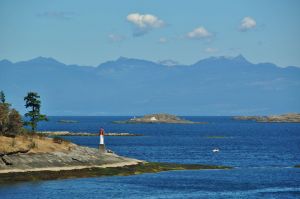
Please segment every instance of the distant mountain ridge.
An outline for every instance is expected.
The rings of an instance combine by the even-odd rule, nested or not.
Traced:
[[[300,68],[292,66],[282,68],[270,63],[253,64],[241,55],[234,57],[212,57],[204,59],[190,65],[182,65],[172,60],[155,62],[139,59],[121,57],[116,60],[106,62],[93,67],[74,65],[67,65],[52,58],[39,57],[26,61],[13,63],[7,60],[0,61],[0,90],[4,90],[9,101],[18,109],[24,111],[23,98],[27,91],[33,90],[39,92],[42,97],[43,109],[48,115],[140,115],[158,112],[165,112],[180,115],[245,115],[278,114],[289,112],[300,112]]]

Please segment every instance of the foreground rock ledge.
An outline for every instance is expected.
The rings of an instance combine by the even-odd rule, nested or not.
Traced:
[[[143,173],[156,172],[172,170],[201,169],[228,169],[231,167],[219,166],[197,165],[166,163],[149,163],[144,161],[131,158],[123,157],[113,153],[107,153],[99,152],[98,149],[80,146],[63,140],[37,136],[19,136],[12,138],[10,137],[0,136],[0,183],[37,180],[63,179],[66,178],[92,177],[101,176],[124,175],[131,175]]]
[[[114,175],[120,176],[135,175],[145,173],[153,173],[165,171],[178,170],[190,170],[213,169],[231,169],[231,167],[221,166],[208,165],[188,164],[165,163],[145,162],[139,162],[138,164],[119,167],[105,167],[107,168],[93,167],[80,169],[64,170],[57,170],[53,171],[49,170],[39,171],[14,172],[4,173],[0,173],[0,183],[4,183],[25,181],[48,180],[62,179],[75,178],[92,177],[111,176],[116,176]]]

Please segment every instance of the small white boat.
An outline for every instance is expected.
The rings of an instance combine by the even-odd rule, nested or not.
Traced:
[[[215,148],[211,151],[215,153],[216,153],[220,151],[218,148]]]

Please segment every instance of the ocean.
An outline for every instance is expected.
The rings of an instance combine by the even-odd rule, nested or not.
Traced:
[[[124,132],[140,134],[145,136],[112,137],[105,137],[105,145],[117,154],[148,161],[203,164],[234,166],[233,170],[170,171],[166,172],[128,176],[122,176],[87,178],[59,180],[17,183],[0,185],[0,199],[65,198],[187,198],[300,198],[300,169],[294,168],[295,164],[300,164],[300,123],[259,123],[252,121],[238,121],[230,117],[194,117],[184,116],[187,120],[208,122],[208,124],[113,124],[112,121],[128,119],[132,117],[50,117],[50,122],[44,122],[39,125],[39,130],[54,131],[89,132],[97,133],[102,126],[106,132]],[[65,138],[77,144],[92,147],[98,147],[99,137],[70,136]],[[77,123],[57,123],[60,119],[80,121]],[[218,153],[211,152],[215,148],[221,149]]]

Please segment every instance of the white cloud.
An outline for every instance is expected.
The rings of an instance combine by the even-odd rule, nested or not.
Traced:
[[[239,29],[242,31],[247,31],[256,27],[256,22],[253,18],[249,17],[246,17],[242,19]]]
[[[127,16],[127,21],[131,23],[135,26],[136,29],[134,33],[134,36],[140,36],[150,31],[150,30],[163,27],[165,24],[165,22],[157,17],[157,16],[149,14],[132,13]]]
[[[216,48],[213,48],[209,47],[204,50],[206,53],[214,53],[220,51]]]
[[[113,42],[120,42],[124,40],[125,40],[125,36],[120,35],[111,33],[111,34],[108,35],[109,40]]]
[[[199,27],[188,33],[187,32],[187,37],[191,39],[199,39],[208,38],[212,36],[212,34],[203,27],[201,27],[203,26]]]
[[[164,26],[165,23],[162,20],[155,16],[150,14],[146,14],[132,13],[127,16],[127,20],[132,23],[139,27],[140,28],[159,28],[163,26]]]
[[[159,38],[158,42],[162,44],[165,43],[169,42],[168,41],[167,38],[163,37],[162,37],[160,38]]]

